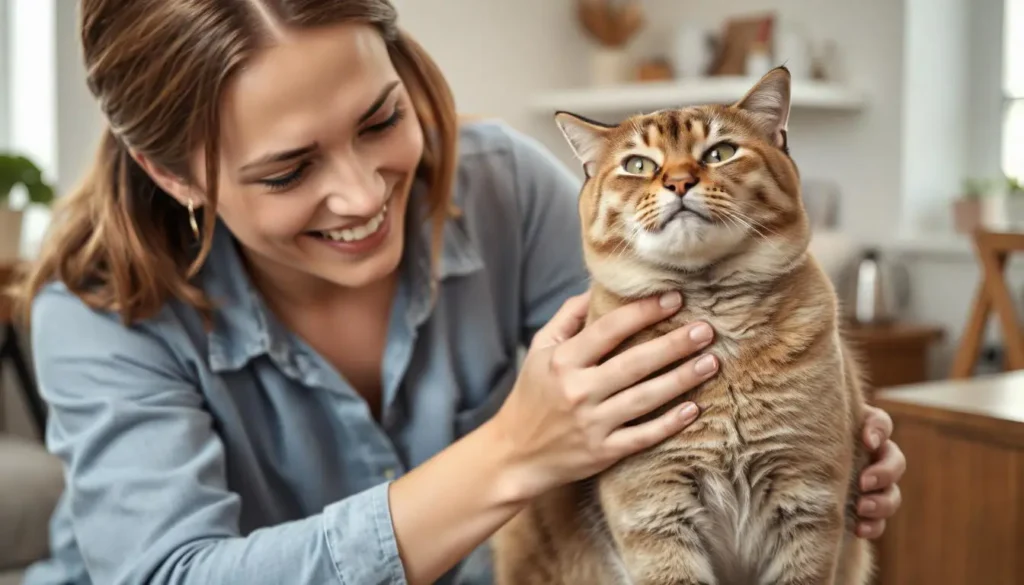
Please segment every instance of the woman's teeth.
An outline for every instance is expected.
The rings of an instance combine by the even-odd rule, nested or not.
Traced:
[[[324,238],[336,241],[342,241],[349,242],[362,240],[377,232],[377,231],[383,223],[387,209],[386,204],[378,214],[365,224],[354,228],[319,232]]]

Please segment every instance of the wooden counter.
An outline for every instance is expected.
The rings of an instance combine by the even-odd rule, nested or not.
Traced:
[[[963,380],[948,380],[911,385],[878,392],[874,403],[891,414],[895,424],[894,439],[907,456],[908,469],[901,483],[903,505],[878,543],[881,565],[878,585],[1024,585],[1024,372],[1018,371]]]

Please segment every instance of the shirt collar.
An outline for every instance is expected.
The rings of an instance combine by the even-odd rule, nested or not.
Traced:
[[[240,369],[253,358],[266,354],[283,369],[298,372],[290,334],[274,317],[253,285],[245,268],[234,238],[223,224],[217,221],[210,254],[201,275],[203,288],[215,306],[213,327],[208,336],[210,367],[215,373]],[[426,184],[418,180],[413,186],[407,211],[408,238],[399,267],[400,275],[407,292],[404,307],[406,325],[412,328],[419,327],[429,316],[432,310],[430,283],[430,260],[431,226],[426,213]],[[477,246],[460,219],[450,219],[445,223],[438,277],[440,281],[473,273],[483,268],[483,262]]]

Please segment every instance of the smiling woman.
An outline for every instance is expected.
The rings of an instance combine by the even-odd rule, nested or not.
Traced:
[[[321,584],[424,583],[483,585],[490,579],[484,542],[531,498],[553,487],[586,477],[678,431],[694,420],[695,408],[678,408],[641,425],[627,424],[715,375],[694,366],[705,337],[654,340],[606,361],[602,358],[630,334],[679,310],[679,294],[639,300],[585,328],[585,271],[576,212],[577,180],[537,143],[496,122],[458,125],[449,86],[426,53],[400,27],[388,0],[81,0],[81,36],[90,85],[109,123],[90,173],[55,211],[53,229],[19,292],[32,337],[40,389],[50,408],[47,444],[65,463],[67,488],[52,520],[51,558],[31,568],[26,584]],[[896,449],[872,471],[879,490],[891,490],[902,465]],[[893,498],[880,494],[877,520],[891,514]],[[517,357],[521,346],[530,346],[521,368]]]

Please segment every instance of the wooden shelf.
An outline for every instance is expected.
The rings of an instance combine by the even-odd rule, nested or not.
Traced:
[[[626,115],[666,108],[712,103],[729,104],[741,98],[755,82],[756,78],[741,76],[723,76],[688,80],[660,82],[640,82],[617,86],[555,90],[539,94],[530,103],[531,109],[537,113],[550,114],[558,110],[565,110],[584,115]],[[864,106],[864,97],[848,87],[821,81],[793,80],[791,108],[843,111],[856,111]]]

